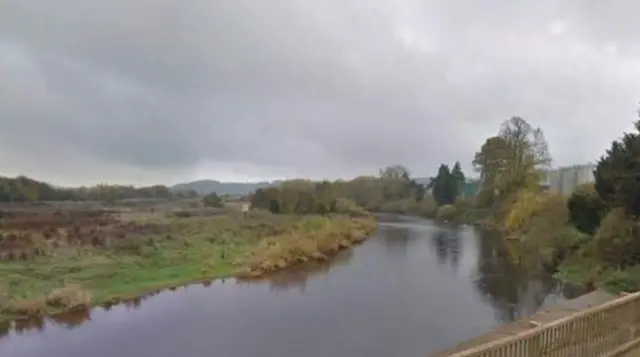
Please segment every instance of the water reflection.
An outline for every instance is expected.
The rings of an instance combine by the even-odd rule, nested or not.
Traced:
[[[411,230],[406,227],[388,226],[383,228],[384,232],[382,241],[384,245],[385,250],[390,254],[398,254],[402,255],[406,254],[406,249],[407,249],[409,240],[411,239],[410,234]]]
[[[512,262],[500,237],[478,233],[470,227],[437,226],[417,218],[385,216],[376,237],[354,249],[343,252],[328,264],[308,264],[261,281],[238,282],[234,279],[211,281],[123,302],[115,302],[96,309],[63,314],[47,319],[39,319],[0,325],[0,356],[19,357],[113,356],[166,357],[178,355],[209,356],[215,351],[216,356],[311,357],[340,356],[425,356],[479,334],[499,324],[533,312],[543,305],[579,293],[560,286],[547,275]]]
[[[12,329],[12,322],[10,321],[1,321],[0,324],[0,339],[8,334]]]
[[[91,311],[87,309],[83,309],[78,311],[71,311],[58,314],[52,317],[51,320],[58,324],[70,329],[77,327],[91,319]]]
[[[457,271],[463,249],[462,247],[463,241],[461,235],[464,231],[462,227],[450,227],[444,226],[432,233],[431,241],[437,256],[439,265],[444,266],[449,264],[453,271]]]
[[[557,295],[567,298],[573,298],[584,292],[579,289],[561,285],[548,274],[536,267],[531,268],[515,263],[510,257],[501,237],[491,233],[481,232],[478,241],[477,273],[475,283],[477,288],[490,304],[494,306],[498,319],[503,322],[513,321],[534,313],[544,305],[550,295]]]
[[[305,292],[307,281],[311,278],[327,274],[332,269],[349,263],[353,256],[353,250],[346,250],[337,255],[329,264],[325,263],[310,263],[301,265],[292,269],[287,270],[280,273],[276,274],[268,279],[271,289],[275,291],[282,291],[295,290],[301,293]]]

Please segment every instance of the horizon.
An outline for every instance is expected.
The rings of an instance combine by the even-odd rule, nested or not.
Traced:
[[[174,186],[209,181],[224,184],[250,184],[271,183],[279,181],[298,180],[325,181],[323,180],[331,181],[342,180],[347,181],[352,180],[358,177],[375,177],[376,173],[372,174],[357,175],[349,178],[340,177],[336,178],[316,178],[300,177],[278,178],[255,180],[222,180],[210,178],[203,178],[178,182],[172,183],[157,183],[145,184],[123,183],[114,183],[104,180],[100,182],[92,184],[70,185],[63,185],[39,179],[40,178],[22,174],[9,176],[1,173],[0,177],[15,178],[21,176],[25,176],[31,179],[49,184],[55,187],[67,188],[88,187],[96,186],[102,184],[111,185],[141,187],[146,187],[156,185],[162,185],[170,188]],[[552,166],[542,171],[552,171],[562,169],[597,165],[597,163],[591,162],[584,162],[586,163],[560,166]],[[417,175],[411,174],[411,179],[429,179],[435,177],[435,174],[429,175]],[[475,175],[470,175],[465,171],[465,178],[470,181],[474,181],[480,179],[475,171],[471,171]]]

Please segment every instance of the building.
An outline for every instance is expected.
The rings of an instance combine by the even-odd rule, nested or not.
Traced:
[[[594,182],[595,178],[593,173],[598,165],[590,163],[570,166],[547,170],[544,173],[540,186],[552,193],[557,193],[565,195],[571,195],[578,186],[585,183]],[[469,179],[465,184],[463,191],[463,197],[470,197],[475,196],[480,187],[480,179]]]
[[[585,183],[594,182],[594,172],[596,168],[596,164],[588,163],[588,164],[568,166],[555,169],[547,170],[544,174],[541,185],[547,189],[552,193],[557,193],[565,195],[570,195],[580,185]]]

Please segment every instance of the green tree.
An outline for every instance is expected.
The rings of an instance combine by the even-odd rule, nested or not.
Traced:
[[[474,169],[480,173],[482,184],[479,205],[493,205],[524,188],[537,188],[542,174],[541,170],[549,167],[551,160],[546,140],[541,129],[533,127],[521,117],[514,117],[502,124],[499,134],[486,140],[480,151],[476,153],[473,161]]]
[[[388,180],[392,181],[397,180],[406,180],[409,178],[410,174],[409,170],[405,166],[401,165],[390,165],[392,166],[387,166],[379,170],[379,177],[384,180]]]
[[[408,198],[411,194],[410,177],[410,173],[408,169],[401,165],[392,165],[379,170],[379,175],[382,185],[382,191],[383,199],[387,201],[398,200]]]
[[[596,191],[593,183],[587,183],[577,187],[567,201],[567,207],[569,211],[570,219],[571,223],[581,232],[589,234],[594,234],[604,216],[606,206]]]
[[[434,180],[433,185],[433,196],[436,201],[439,205],[443,205],[452,204],[455,200],[455,182],[452,176],[448,165],[441,164],[439,168],[438,173]]]
[[[453,183],[455,186],[455,196],[456,198],[460,196],[462,194],[466,180],[466,178],[461,168],[460,162],[456,161],[451,171],[451,175]]]
[[[609,208],[619,207],[623,208],[629,214],[635,216],[640,215],[640,162],[637,157],[640,157],[640,134],[635,132],[633,133],[625,133],[621,139],[613,141],[610,148],[606,152],[599,160],[595,172],[595,188],[598,194]],[[635,127],[636,131],[640,131],[640,121],[635,121]]]
[[[223,206],[223,203],[221,197],[215,192],[211,192],[203,197],[203,202],[204,206],[211,207],[215,207],[219,208]]]

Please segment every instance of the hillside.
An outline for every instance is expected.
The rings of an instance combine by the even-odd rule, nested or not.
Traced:
[[[193,190],[200,195],[209,194],[207,193],[215,192],[220,195],[245,195],[251,193],[257,189],[266,187],[277,186],[281,183],[277,181],[270,182],[266,181],[262,182],[252,182],[248,183],[238,182],[222,182],[214,180],[199,180],[194,182],[176,184],[169,189],[174,192]]]

